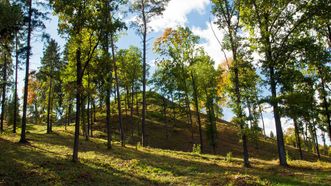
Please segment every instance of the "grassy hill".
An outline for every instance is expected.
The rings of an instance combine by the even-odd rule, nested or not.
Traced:
[[[28,125],[28,132],[27,137],[30,143],[26,145],[19,144],[19,134],[11,134],[9,130],[0,135],[0,185],[170,185],[300,185],[331,185],[331,165],[329,157],[323,157],[322,161],[316,161],[316,155],[307,152],[303,155],[308,161],[294,160],[299,158],[297,150],[291,147],[287,147],[290,159],[290,168],[279,167],[277,161],[277,152],[275,141],[261,137],[258,142],[258,148],[252,140],[249,147],[252,168],[242,168],[241,151],[241,145],[239,141],[238,128],[230,123],[220,120],[217,124],[217,153],[213,155],[192,153],[192,143],[198,143],[197,127],[194,128],[194,141],[191,140],[191,133],[185,121],[185,117],[180,117],[179,109],[175,122],[170,118],[163,118],[160,113],[161,107],[160,95],[153,94],[148,101],[147,128],[149,148],[143,148],[136,144],[139,140],[136,131],[139,116],[135,113],[134,126],[130,122],[129,117],[124,114],[125,129],[127,146],[123,149],[117,141],[118,137],[117,125],[112,125],[115,133],[114,149],[106,150],[106,142],[104,116],[103,112],[97,113],[97,122],[94,126],[94,137],[87,141],[82,137],[80,141],[80,163],[71,163],[71,159],[73,140],[73,126],[69,126],[65,131],[63,126],[55,126],[53,134],[46,134],[46,125]],[[204,136],[204,140],[207,152],[212,152]],[[115,114],[112,122],[116,124],[117,119]],[[227,155],[230,151],[233,156]],[[165,132],[168,131],[168,139]]]

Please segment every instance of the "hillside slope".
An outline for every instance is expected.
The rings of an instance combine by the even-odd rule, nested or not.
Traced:
[[[92,138],[89,142],[81,138],[79,155],[80,163],[71,163],[73,136],[73,126],[66,131],[61,127],[54,127],[54,134],[46,134],[45,126],[29,125],[29,132],[27,136],[30,143],[26,145],[17,144],[20,135],[8,133],[0,135],[0,185],[331,185],[331,163],[322,162],[290,161],[291,168],[282,168],[277,165],[277,161],[266,161],[258,159],[251,159],[253,168],[243,168],[241,159],[230,157],[226,158],[219,155],[201,155],[187,152],[164,150],[153,148],[145,148],[128,145],[124,148],[116,142],[112,150],[107,150],[105,145],[106,141],[98,138]]]
[[[120,147],[116,113],[113,113],[112,124],[114,135],[114,144],[112,150],[106,150],[106,140],[104,112],[100,110],[96,113],[97,120],[93,127],[93,136],[88,142],[81,136],[79,150],[80,163],[71,163],[74,125],[70,125],[65,131],[63,124],[55,126],[52,134],[46,134],[46,126],[29,124],[27,136],[29,144],[25,145],[18,144],[19,134],[12,134],[7,125],[5,134],[0,134],[0,185],[132,185],[331,185],[331,164],[330,158],[323,156],[321,161],[316,161],[316,155],[305,152],[304,157],[307,161],[294,160],[300,158],[296,148],[287,146],[290,168],[278,167],[277,150],[274,140],[260,137],[256,146],[256,141],[250,141],[249,148],[252,168],[242,168],[241,147],[238,128],[229,122],[218,120],[217,125],[217,150],[215,155],[211,155],[211,148],[207,142],[205,130],[203,136],[206,154],[200,154],[192,153],[192,144],[198,144],[198,128],[194,125],[194,141],[191,140],[191,131],[186,122],[186,117],[177,109],[175,121],[172,116],[164,118],[161,113],[162,107],[162,97],[157,94],[149,95],[146,131],[148,135],[148,147],[144,148],[139,145],[140,138],[137,128],[140,121],[139,110],[134,112],[134,122],[131,124],[130,114],[123,109],[124,115],[124,125],[126,141],[126,148]],[[204,130],[206,122],[206,116],[202,115]],[[176,104],[166,101],[169,107]]]
[[[193,144],[199,144],[199,133],[196,121],[195,112],[192,111],[194,125],[193,130],[194,137],[192,142],[191,126],[187,123],[187,117],[183,111],[178,109],[178,105],[167,100],[167,117],[165,118],[162,113],[163,111],[163,97],[157,93],[149,92],[147,97],[148,107],[146,123],[147,143],[150,147],[180,151],[191,152]],[[242,153],[242,145],[240,142],[240,134],[239,127],[227,121],[218,119],[217,124],[217,132],[216,139],[217,143],[216,148],[216,154],[225,155],[230,152],[236,157],[241,157]],[[273,160],[278,159],[276,140],[263,137],[261,134],[257,140],[250,140],[248,143],[250,157],[266,160]],[[128,144],[135,145],[141,141],[137,129],[138,125],[141,123],[140,116],[140,110],[135,108],[133,123],[131,122],[130,113],[130,109],[123,109],[123,118],[126,139]],[[212,153],[212,148],[208,143],[205,126],[208,123],[206,114],[201,114],[202,122],[204,150],[207,153]],[[105,132],[106,129],[104,116],[100,116],[94,128],[104,132],[95,136],[105,138]],[[291,146],[287,146],[286,149],[290,158],[293,159],[299,159],[300,157],[298,150]],[[116,112],[112,117],[113,131],[115,131],[115,138],[119,139],[118,126],[117,127],[118,120]],[[317,161],[317,155],[304,151],[303,154],[305,160],[312,161]],[[322,160],[331,161],[331,158],[322,155]],[[175,120],[173,117],[172,105],[176,107],[175,112]],[[126,106],[123,103],[123,108]]]

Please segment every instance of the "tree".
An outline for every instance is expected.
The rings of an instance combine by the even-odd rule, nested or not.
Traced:
[[[57,86],[60,82],[60,73],[62,65],[61,62],[59,52],[59,47],[55,40],[51,39],[48,45],[44,51],[43,58],[42,56],[41,63],[42,67],[41,65],[38,75],[41,82],[42,81],[46,86],[43,92],[48,92],[47,101],[47,133],[51,133],[52,131],[52,114],[54,106],[54,95],[58,96],[62,93],[60,92],[55,92]],[[61,105],[56,105],[59,106]]]
[[[99,44],[97,36],[98,26],[94,24],[98,21],[95,20],[96,11],[93,6],[95,2],[88,2],[84,0],[78,0],[76,1],[70,1],[69,3],[66,1],[51,1],[55,12],[60,16],[59,25],[62,33],[68,33],[71,39],[72,45],[76,47],[74,47],[75,56],[74,57],[76,69],[76,107],[75,128],[75,132],[73,154],[73,161],[77,163],[78,159],[79,133],[80,125],[80,119],[82,100],[82,91],[83,87],[82,82],[85,70],[88,65],[92,59],[94,55],[96,49]],[[72,15],[73,12],[76,15]]]
[[[4,115],[6,111],[5,107],[7,87],[8,83],[8,77],[9,73],[8,73],[11,60],[11,54],[13,41],[15,37],[15,33],[21,28],[23,19],[21,9],[18,5],[12,4],[9,1],[5,0],[0,2],[0,35],[1,61],[3,62],[2,69],[3,80],[2,81],[2,99],[1,103],[2,107],[1,108],[0,129],[0,133],[2,133],[4,129],[3,130],[4,119]],[[14,126],[14,130],[17,128]]]
[[[26,8],[25,21],[26,19],[27,29],[26,52],[25,72],[24,89],[23,102],[23,106],[22,113],[23,111],[22,118],[22,127],[21,134],[20,143],[27,143],[26,136],[27,115],[27,106],[28,96],[29,76],[30,57],[31,53],[31,39],[32,31],[37,28],[41,28],[43,29],[45,27],[41,20],[45,18],[45,14],[32,7],[33,3],[32,4],[32,0],[27,0],[27,1],[23,3],[23,7]]]
[[[220,1],[214,0],[213,13],[216,15],[217,19],[216,23],[218,24],[219,28],[224,28],[226,31],[225,44],[225,48],[231,50],[233,60],[233,64],[230,68],[230,73],[234,74],[231,80],[234,86],[233,91],[235,102],[235,106],[233,110],[236,116],[235,123],[240,126],[243,146],[243,152],[244,166],[249,168],[249,157],[247,145],[247,135],[245,132],[245,121],[242,106],[243,104],[242,95],[244,91],[241,90],[243,86],[243,82],[240,81],[240,76],[243,76],[247,74],[239,74],[239,70],[245,65],[244,53],[244,48],[242,42],[243,39],[241,38],[240,33],[242,32],[241,27],[241,15],[240,11],[242,7],[241,6],[241,1],[237,0],[232,2],[228,0]]]
[[[193,62],[189,68],[191,72],[192,80],[192,84],[195,103],[197,110],[197,114],[199,114],[199,107],[198,102],[204,102],[204,108],[206,109],[209,123],[206,128],[207,134],[207,138],[209,142],[213,149],[213,153],[216,153],[216,137],[217,133],[216,122],[216,115],[221,115],[221,110],[219,107],[219,103],[220,101],[217,93],[218,91],[217,83],[217,79],[220,75],[220,70],[215,70],[214,65],[214,61],[201,49],[200,49]],[[201,124],[199,123],[200,146],[202,143],[202,135]],[[197,115],[198,119],[199,121],[199,115]]]
[[[154,44],[154,50],[159,54],[166,58],[170,58],[170,68],[174,68],[174,76],[176,77],[176,81],[178,92],[182,94],[184,98],[185,110],[187,116],[188,124],[191,128],[191,139],[193,144],[194,139],[193,128],[194,128],[192,114],[190,104],[191,103],[190,98],[192,79],[191,75],[189,71],[188,67],[194,63],[195,57],[198,50],[198,44],[199,38],[193,34],[189,28],[179,27],[177,29],[173,29],[169,28],[165,29],[163,35],[156,40]]]
[[[142,73],[141,53],[138,47],[131,46],[127,49],[123,49],[119,51],[118,52],[117,56],[118,54],[117,60],[119,72],[119,78],[121,81],[121,86],[125,89],[126,93],[126,99],[127,104],[130,109],[130,120],[132,128],[132,135],[133,133],[133,128],[134,124],[133,121],[134,101],[135,87],[139,84]]]
[[[142,91],[143,96],[142,119],[142,146],[146,146],[145,122],[146,112],[147,107],[146,104],[146,85],[147,79],[146,81],[147,67],[146,59],[147,41],[147,35],[150,29],[148,25],[150,22],[152,17],[160,15],[162,15],[162,13],[165,9],[165,7],[169,0],[133,0],[131,6],[132,11],[136,13],[138,15],[137,18],[133,24],[137,27],[137,30],[138,34],[142,36],[143,50],[143,55],[142,59],[143,65],[142,64],[143,74],[142,82],[143,86],[143,93]]]
[[[297,48],[292,48],[289,44],[289,40],[296,36],[296,35],[300,30],[305,22],[313,16],[318,10],[312,7],[312,4],[306,1],[276,0],[278,1],[256,0],[249,0],[247,1],[242,1],[242,6],[241,17],[251,34],[250,39],[256,51],[263,55],[263,60],[260,60],[262,71],[266,75],[268,84],[269,84],[271,96],[269,101],[273,108],[276,130],[279,161],[281,166],[287,166],[285,146],[284,145],[283,133],[281,124],[281,120],[277,89],[280,84],[278,81],[278,72],[281,72],[282,66],[286,63],[288,58],[294,54]]]

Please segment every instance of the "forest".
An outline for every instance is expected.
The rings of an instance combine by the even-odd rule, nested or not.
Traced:
[[[0,0],[0,185],[331,185],[331,0],[191,0],[210,5],[209,28],[213,31],[210,35],[217,44],[212,50],[222,56],[222,60],[216,61],[202,43],[205,42],[190,25],[167,26],[155,37],[153,21],[160,19],[169,8],[171,3],[189,0]],[[46,31],[50,17],[55,17],[59,20],[55,31],[65,42],[64,46]],[[38,61],[32,61],[36,40],[42,45],[41,57],[37,70],[30,67]],[[133,32],[139,43],[122,39]],[[231,119],[226,120],[224,115],[232,115]],[[121,47],[120,41],[130,47]],[[271,123],[267,121],[266,115],[270,116]]]

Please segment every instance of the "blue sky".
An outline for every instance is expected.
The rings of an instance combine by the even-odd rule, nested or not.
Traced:
[[[211,13],[211,7],[210,0],[170,0],[170,1],[164,12],[164,15],[153,19],[150,24],[154,31],[149,34],[149,40],[150,38],[149,47],[147,53],[147,59],[153,70],[153,60],[157,57],[151,50],[154,39],[161,35],[163,30],[168,27],[187,26],[197,35],[201,38],[201,45],[206,51],[215,61],[215,67],[223,61],[224,57],[221,49],[212,31],[214,29],[218,38],[222,41],[223,35],[223,31],[218,29],[214,23],[210,24],[210,19],[215,20]],[[50,16],[51,20],[45,21],[46,28],[46,32],[54,39],[58,42],[62,50],[67,39],[60,36],[57,31],[58,20],[57,16]],[[32,49],[33,54],[31,58],[31,65],[30,70],[37,70],[40,64],[40,59],[43,53],[43,43],[37,38],[33,36]],[[133,29],[129,27],[127,33],[118,41],[117,46],[120,48],[127,48],[131,45],[139,47],[141,46],[141,41]],[[273,115],[270,108],[266,104],[266,112],[264,113],[267,135],[272,131],[275,133],[275,129]],[[224,107],[224,119],[231,120],[233,115],[230,109]],[[288,121],[287,119],[282,119],[283,128],[285,129],[292,125],[292,121]],[[23,85],[24,73],[22,70],[19,74],[20,81],[19,88],[22,89]],[[226,52],[228,57],[232,55],[228,52]],[[20,90],[19,92],[20,96],[22,93]],[[262,126],[261,121],[260,122],[260,126]]]

